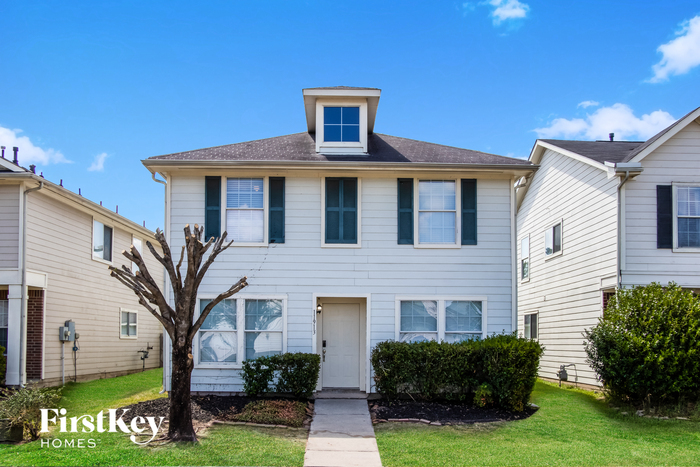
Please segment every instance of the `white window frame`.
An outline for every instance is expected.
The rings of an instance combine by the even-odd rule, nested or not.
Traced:
[[[193,346],[194,368],[233,369],[242,369],[242,364],[245,359],[245,300],[281,300],[283,304],[282,317],[283,317],[282,336],[282,353],[287,353],[287,303],[288,299],[286,294],[236,294],[228,300],[235,300],[236,312],[236,330],[231,332],[236,332],[237,336],[237,357],[236,362],[207,362],[199,363],[200,341],[199,343],[201,330],[198,331],[193,342]],[[216,299],[217,295],[204,294],[197,297],[196,306],[195,321],[199,318],[201,311],[200,300],[211,300]]]
[[[678,247],[678,214],[677,199],[678,201],[677,191],[679,187],[685,187],[700,188],[700,184],[696,183],[688,183],[674,182],[672,185],[672,190],[673,218],[672,222],[673,226],[673,252],[678,253],[700,253],[700,248],[694,247]],[[683,216],[687,218],[691,216]]]
[[[531,258],[531,248],[530,235],[528,234],[520,239],[520,250],[519,275],[521,283],[529,282],[531,274],[531,267],[532,263]],[[526,277],[523,277],[523,262],[527,260],[528,266],[528,273]],[[523,241],[527,241],[528,249],[528,255],[523,257],[523,251],[522,244],[523,246]]]
[[[140,318],[139,320],[138,310],[128,309],[119,307],[119,338],[123,340],[134,340],[138,338],[139,328],[139,324]],[[122,313],[130,313],[136,315],[136,334],[132,336],[130,335],[123,335],[121,331],[121,327],[125,324],[129,325],[128,320],[127,323],[123,323],[122,318]]]
[[[539,341],[540,333],[540,322],[539,313],[540,312],[537,311],[533,312],[527,312],[523,314],[523,338]],[[527,316],[531,316],[533,315],[537,316],[536,317],[536,331],[537,337],[534,338],[530,337],[525,334],[525,317]],[[531,334],[532,328],[530,328],[530,336]],[[532,326],[532,324],[529,325]]]
[[[115,230],[115,226],[105,221],[104,219],[93,216],[92,220],[91,229],[91,259],[105,264],[112,265],[114,264],[114,250]],[[94,238],[95,222],[101,223],[104,227],[108,227],[112,229],[111,238],[111,260],[106,260],[95,255],[94,248]]]
[[[563,217],[555,222],[550,224],[544,231],[544,247],[545,261],[549,260],[562,255],[564,250],[564,244],[563,240],[564,236],[563,227]],[[556,225],[560,225],[561,246],[560,250],[549,255],[546,254],[547,236],[551,230],[553,236],[553,230]]]
[[[323,154],[366,154],[368,150],[368,124],[367,119],[368,107],[366,98],[354,98],[350,97],[340,98],[334,98],[318,98],[316,101],[316,152]],[[360,142],[324,142],[324,107],[360,107]]]
[[[358,176],[350,174],[350,175],[345,174],[339,175],[334,174],[332,175],[322,175],[321,180],[321,248],[362,248],[362,179]],[[326,217],[326,207],[325,203],[326,199],[326,178],[357,178],[357,243],[352,244],[348,243],[326,243],[325,239]]]
[[[439,249],[457,249],[462,248],[461,241],[461,187],[460,178],[452,177],[441,177],[418,177],[413,179],[414,183],[414,248]],[[419,185],[420,181],[450,181],[455,183],[455,243],[420,243],[419,232],[419,217],[420,211],[419,204],[420,200],[419,196]]]
[[[437,342],[443,342],[445,337],[446,318],[445,301],[478,301],[482,303],[482,331],[481,338],[484,339],[488,336],[487,329],[487,296],[439,296],[421,295],[419,296],[395,296],[395,341],[400,342],[401,326],[401,302],[408,301],[438,301],[437,309],[438,313],[437,324]]]
[[[227,177],[229,176],[222,176],[221,205],[223,207],[221,215],[221,230],[220,234],[227,230],[227,214],[229,209],[227,205],[227,183],[228,179],[246,179],[263,178],[263,242],[242,242],[234,241],[231,246],[238,247],[252,247],[267,246],[269,242],[269,176],[257,175],[247,175]],[[227,241],[230,241],[231,237],[227,236]]]

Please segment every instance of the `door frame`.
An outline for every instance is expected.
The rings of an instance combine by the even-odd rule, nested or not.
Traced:
[[[319,340],[322,336],[320,323],[323,318],[317,315],[316,309],[318,304],[328,300],[329,303],[334,302],[341,303],[345,300],[350,299],[364,306],[365,331],[364,338],[364,358],[362,358],[362,341],[360,352],[360,368],[362,373],[360,376],[360,390],[369,394],[371,386],[370,383],[370,366],[369,357],[370,353],[371,319],[371,294],[326,293],[313,293],[312,296],[311,308],[313,316],[312,321],[312,352],[320,355],[321,349],[320,350]],[[322,390],[322,373],[320,373],[316,388],[317,391]],[[360,318],[362,325],[362,312]]]

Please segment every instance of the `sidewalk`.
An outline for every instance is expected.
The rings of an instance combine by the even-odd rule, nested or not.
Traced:
[[[336,399],[316,399],[315,404],[315,414],[311,424],[304,462],[304,467],[317,467],[321,466],[336,467],[349,467],[353,466],[372,467],[381,467],[381,462],[377,446],[366,400]]]

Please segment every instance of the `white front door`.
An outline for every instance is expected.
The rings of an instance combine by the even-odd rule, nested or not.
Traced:
[[[359,303],[324,303],[323,309],[322,354],[322,382],[324,388],[360,388],[360,319],[361,311]]]

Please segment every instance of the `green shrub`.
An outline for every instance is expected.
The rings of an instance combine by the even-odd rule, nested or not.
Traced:
[[[480,400],[484,403],[519,411],[523,410],[528,401],[536,380],[539,360],[544,348],[537,342],[520,338],[512,334],[490,336],[483,340],[473,340],[456,343],[450,343],[429,341],[412,343],[406,343],[389,341],[380,343],[373,349],[371,359],[377,391],[389,400],[405,395],[426,400],[474,400],[478,390]]]
[[[41,421],[41,416],[40,409],[45,408],[55,408],[61,398],[61,388],[51,389],[43,389],[26,387],[15,390],[7,389],[0,390],[0,418],[9,419],[12,426],[22,426],[26,434],[28,434],[31,440],[38,440]]]
[[[244,361],[243,368],[244,391],[249,395],[258,395],[271,392],[290,394],[298,398],[309,398],[316,387],[320,370],[320,356],[316,354],[300,353],[285,353],[285,354],[262,357],[248,361]],[[276,376],[276,383],[273,391],[271,387]]]
[[[5,383],[6,370],[6,366],[5,347],[1,346],[0,347],[0,385],[4,385]]]
[[[626,403],[656,406],[698,401],[700,390],[700,297],[672,283],[665,287],[655,283],[646,286],[619,290],[610,300],[603,317],[595,327],[585,332],[587,360],[596,373],[611,399]]]

